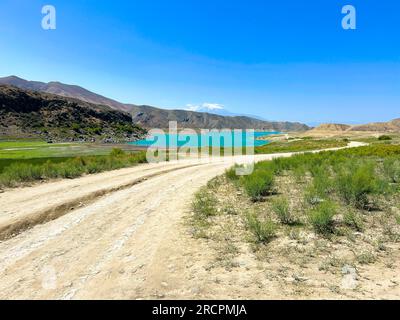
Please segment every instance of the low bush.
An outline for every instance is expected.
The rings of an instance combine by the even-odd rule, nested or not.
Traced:
[[[282,224],[285,224],[290,225],[295,223],[296,219],[294,215],[292,214],[289,203],[287,199],[283,197],[282,197],[275,199],[272,203],[272,209]]]
[[[395,219],[397,224],[400,225],[400,216],[398,213],[396,216],[395,214]]]
[[[235,207],[229,204],[228,204],[223,208],[223,212],[228,215],[237,215],[238,213],[238,212]]]
[[[362,218],[358,213],[350,209],[347,211],[346,211],[343,217],[344,223],[348,226],[360,232],[363,231],[364,225]]]
[[[376,260],[376,256],[370,252],[363,252],[357,255],[356,256],[356,261],[361,264],[364,265],[370,264],[375,262]]]
[[[367,195],[374,194],[384,193],[384,182],[379,179],[376,173],[375,164],[371,162],[359,162],[352,160],[337,174],[335,183],[336,185],[336,189],[343,200],[348,204],[354,205],[357,209],[365,209],[369,203]]]
[[[385,159],[383,163],[384,172],[389,181],[395,183],[399,183],[400,181],[400,159],[397,157],[390,157],[386,159]]]
[[[336,213],[336,206],[333,202],[329,201],[323,201],[315,207],[309,212],[309,220],[314,229],[317,233],[324,234],[328,234],[333,232],[334,228],[333,219]]]
[[[305,165],[301,165],[294,167],[293,170],[292,169],[293,175],[296,181],[297,182],[299,183],[304,182],[304,179],[307,173],[307,169]]]
[[[389,136],[387,135],[386,135],[382,135],[378,137],[378,140],[383,141],[389,141],[393,139]]]
[[[121,150],[123,149],[117,148],[113,148],[111,152],[110,151],[110,156],[115,157],[117,157],[122,156],[126,154],[125,151]]]
[[[262,221],[260,220],[259,219],[255,213],[248,213],[246,217],[246,223],[247,227],[254,236],[257,243],[267,243],[271,241],[276,235],[276,228],[277,230],[275,223],[271,220]]]
[[[225,171],[225,175],[228,180],[235,181],[239,180],[240,176],[237,173],[237,169],[242,167],[244,166],[237,165],[236,163],[236,165]]]
[[[215,215],[216,213],[216,205],[217,201],[214,195],[209,192],[206,188],[201,188],[195,195],[194,199],[192,203],[192,208],[196,218],[199,220],[204,220],[211,216]]]
[[[274,173],[271,171],[260,170],[256,170],[250,175],[242,177],[242,183],[245,190],[248,196],[254,201],[258,201],[262,199],[266,195],[271,192],[273,187],[274,181]]]

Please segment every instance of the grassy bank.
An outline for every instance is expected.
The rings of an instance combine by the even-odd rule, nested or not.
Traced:
[[[48,162],[53,163],[60,163],[76,158],[74,157],[41,157],[43,158],[22,159],[0,159],[0,175],[4,170],[5,168],[11,165],[16,164],[25,164],[38,165],[42,165]]]
[[[146,157],[145,152],[129,153],[115,147],[108,155],[83,156],[64,158],[46,158],[18,160],[2,160],[4,166],[0,172],[0,187],[15,187],[25,183],[58,178],[75,178],[83,175],[127,167],[140,163],[146,162]]]
[[[304,154],[257,163],[252,175],[240,177],[235,174],[235,168],[228,170],[226,174],[210,181],[207,187],[201,190],[194,200],[190,224],[194,236],[206,239],[207,244],[215,248],[214,267],[237,268],[237,261],[257,259],[258,263],[267,270],[270,276],[278,278],[282,276],[282,268],[288,266],[293,274],[300,274],[304,277],[320,278],[328,282],[332,279],[332,290],[341,290],[333,285],[341,275],[342,267],[353,268],[378,262],[393,269],[392,257],[400,245],[400,145],[378,144],[371,146],[314,154]],[[207,206],[197,203],[200,199],[206,199]]]
[[[263,146],[257,147],[255,149],[255,153],[258,154],[284,153],[287,152],[298,152],[314,150],[318,150],[332,148],[343,147],[347,145],[349,141],[342,139],[317,139],[303,138],[298,140],[289,140],[275,141]]]
[[[44,141],[30,140],[15,140],[11,141],[0,141],[0,159],[28,159],[60,157],[69,157],[93,155],[107,155],[111,150],[112,146],[107,146],[98,144],[82,143],[48,143]]]

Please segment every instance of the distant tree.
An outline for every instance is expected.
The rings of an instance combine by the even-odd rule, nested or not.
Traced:
[[[389,136],[387,135],[383,135],[379,137],[378,140],[382,141],[386,141],[391,140],[393,139]]]

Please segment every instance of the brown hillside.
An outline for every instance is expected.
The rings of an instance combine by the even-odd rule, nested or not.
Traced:
[[[351,127],[350,125],[342,124],[321,124],[321,125],[311,130],[316,131],[346,131],[350,129]]]
[[[11,86],[0,85],[0,136],[27,137],[43,138],[48,140],[63,141],[95,141],[108,142],[131,141],[143,136],[145,130],[132,123],[132,116],[128,113],[114,110],[107,106],[97,105],[78,100],[50,94],[21,89]]]
[[[354,126],[349,130],[353,131],[365,131],[376,132],[391,133],[395,133],[400,132],[400,118],[391,121],[385,122],[379,122],[362,125]]]

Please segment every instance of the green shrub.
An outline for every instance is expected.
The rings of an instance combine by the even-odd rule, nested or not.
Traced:
[[[312,184],[305,189],[304,196],[304,201],[310,205],[314,206],[326,200],[325,194],[323,194]]]
[[[238,213],[234,206],[233,206],[229,204],[228,204],[224,206],[223,211],[225,214],[230,215],[237,215]]]
[[[386,144],[375,144],[373,145],[367,146],[342,150],[337,151],[333,153],[336,157],[340,157],[344,156],[348,158],[349,157],[373,157],[371,156],[383,158],[390,156],[396,156],[400,155],[400,145]]]
[[[244,167],[240,165],[236,165],[225,171],[225,175],[227,179],[231,181],[235,181],[239,180],[240,177],[241,176],[237,175],[236,170],[241,167]]]
[[[273,201],[272,205],[272,209],[277,216],[281,223],[291,225],[289,224],[293,224],[297,221],[296,220],[290,209],[289,203],[287,199],[283,197],[281,197]]]
[[[351,161],[346,168],[342,170],[337,174],[336,181],[336,187],[339,194],[346,204],[350,204],[360,209],[365,209],[369,202],[368,199],[368,195],[373,194],[383,193],[385,187],[383,182],[379,180],[375,171],[375,165],[370,162],[359,163],[355,161]]]
[[[292,170],[294,178],[295,178],[296,182],[303,182],[305,177],[307,173],[307,170],[305,165],[298,165],[300,166],[295,166]]]
[[[356,257],[357,262],[363,265],[365,265],[373,263],[376,261],[376,256],[375,256],[370,252],[363,252],[359,254]]]
[[[246,223],[247,227],[251,232],[254,236],[257,243],[267,243],[271,241],[276,235],[276,226],[271,220],[261,221],[259,219],[255,213],[249,213],[246,217]]]
[[[98,162],[96,161],[88,161],[87,165],[86,166],[86,171],[87,173],[92,174],[97,173],[102,171]]]
[[[400,161],[398,157],[397,158],[393,157],[388,157],[390,158],[385,159],[383,163],[384,172],[387,177],[391,182],[396,183],[400,182]]]
[[[238,180],[239,177],[238,176],[236,173],[236,169],[237,168],[234,167],[230,168],[225,171],[225,175],[228,180],[234,181]]]
[[[387,135],[386,135],[381,135],[378,139],[378,140],[383,141],[388,141],[393,139],[389,136]]]
[[[311,184],[306,188],[304,196],[306,202],[312,205],[316,205],[329,198],[329,195],[333,189],[333,185],[332,180],[329,175],[329,168],[321,166],[318,166],[312,170],[315,171],[312,173],[313,177]]]
[[[16,182],[21,182],[25,181],[28,182],[41,179],[42,177],[42,171],[40,166],[30,164],[26,163],[14,163],[4,169],[2,173],[3,181],[6,185],[11,186]]]
[[[100,127],[94,126],[92,127],[86,127],[85,130],[88,134],[97,135],[101,135],[102,131],[102,128]]]
[[[111,152],[110,151],[110,156],[114,157],[118,157],[126,155],[126,154],[122,149],[118,148],[113,148]]]
[[[78,123],[73,123],[71,127],[72,129],[73,130],[77,132],[79,132],[81,128],[81,125]]]
[[[273,168],[274,172],[279,175],[280,174],[286,170],[290,170],[292,168],[292,164],[293,160],[291,161],[286,158],[276,158],[272,160],[272,162],[260,162],[256,168],[265,169],[269,170]]]
[[[206,188],[201,188],[195,195],[194,199],[192,203],[192,208],[196,218],[200,219],[201,220],[207,219],[207,218],[216,214],[216,203],[217,201],[214,195],[209,192]]]
[[[5,187],[11,187],[15,186],[16,182],[12,176],[8,173],[2,173],[0,176],[0,186]]]
[[[350,209],[351,210],[346,211],[343,217],[344,219],[344,223],[348,226],[360,232],[364,229],[362,217],[356,212]]]
[[[333,233],[334,229],[333,219],[336,213],[336,208],[335,204],[330,201],[323,201],[314,208],[309,212],[309,220],[314,229],[318,233],[324,234]]]
[[[80,166],[73,162],[65,162],[56,167],[56,171],[58,176],[62,178],[66,178],[70,179],[75,178],[81,176],[84,172],[84,167]]]
[[[251,175],[245,176],[242,178],[244,188],[249,197],[254,201],[258,201],[262,199],[266,195],[271,192],[273,187],[274,181],[274,176],[273,172],[269,171],[259,170],[255,170]]]
[[[49,161],[48,161],[42,165],[42,174],[43,178],[48,179],[58,178],[59,177],[58,175],[57,168],[58,164],[55,164]]]
[[[134,153],[130,155],[129,160],[130,164],[143,163],[147,163],[146,153],[144,152],[137,152],[139,153]]]

